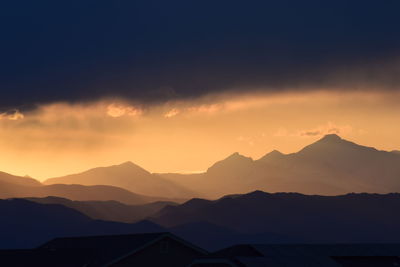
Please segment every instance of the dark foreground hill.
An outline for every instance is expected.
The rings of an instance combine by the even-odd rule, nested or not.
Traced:
[[[95,220],[74,209],[66,207],[73,201],[47,198],[38,201],[68,202],[69,204],[42,204],[23,199],[0,200],[0,212],[2,216],[0,222],[0,248],[31,247],[56,236],[103,234],[116,234],[159,231],[170,231],[187,240],[207,249],[212,250],[239,243],[381,243],[400,242],[400,216],[398,212],[400,205],[400,194],[353,194],[334,196],[303,195],[294,193],[282,193],[270,194],[257,191],[248,194],[227,196],[215,201],[194,199],[177,206],[167,206],[151,216],[151,223],[147,220],[132,224]],[[128,211],[127,216],[137,216],[134,210]],[[95,205],[89,208],[90,212],[95,212]],[[98,209],[102,212],[108,209]]]
[[[130,224],[93,220],[74,209],[68,208],[62,205],[50,204],[42,204],[20,199],[15,199],[11,200],[0,200],[0,212],[1,216],[0,225],[0,248],[31,248],[39,245],[53,238],[63,236],[97,235],[114,234],[122,234],[165,231],[165,229],[148,221],[142,221],[134,224]]]
[[[206,223],[247,235],[266,234],[277,241],[286,240],[301,242],[345,242],[400,242],[400,236],[400,194],[350,194],[338,196],[328,196],[306,195],[294,193],[280,193],[272,194],[256,191],[248,194],[225,197],[215,201],[199,199],[193,199],[179,206],[169,206],[163,209],[157,214],[153,216],[153,221],[165,227],[173,227],[182,229],[182,225],[192,226],[192,233],[196,233],[196,225],[200,222]],[[267,239],[263,243],[270,243]],[[204,232],[203,239],[207,236]],[[201,228],[205,225],[197,225]]]

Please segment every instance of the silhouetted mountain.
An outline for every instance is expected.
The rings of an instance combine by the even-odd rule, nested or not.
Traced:
[[[181,225],[195,225],[200,222],[204,222],[234,231],[241,234],[252,235],[264,233],[266,238],[270,236],[272,240],[264,240],[263,243],[271,243],[275,238],[274,243],[284,239],[274,237],[284,237],[288,240],[296,240],[300,242],[398,242],[400,238],[400,215],[398,211],[400,207],[400,194],[351,194],[336,196],[305,195],[294,193],[278,193],[272,194],[256,191],[248,194],[225,197],[215,201],[199,200],[190,201],[181,205],[173,207],[166,207],[153,217],[153,221],[165,227],[178,227],[177,232],[182,231]],[[214,237],[205,235],[205,239]]]
[[[116,187],[103,185],[91,186],[57,184],[44,186],[25,186],[8,183],[0,181],[0,198],[16,198],[39,197],[56,196],[71,199],[71,200],[88,201],[96,200],[103,201],[115,200],[127,204],[136,205],[150,203],[152,202],[168,200],[164,198],[150,197],[136,194],[124,189]]]
[[[164,196],[170,198],[188,198],[193,197],[195,193],[156,174],[152,174],[131,162],[127,162],[122,164],[108,167],[102,167],[96,168],[77,174],[68,175],[63,177],[53,178],[46,180],[43,184],[71,184],[94,185],[108,185],[120,187],[131,191],[140,194],[152,196]]]
[[[93,219],[131,223],[142,220],[156,213],[166,206],[169,205],[178,205],[173,202],[157,202],[140,205],[128,205],[115,201],[73,201],[68,199],[56,197],[47,197],[45,198],[27,198],[28,200],[44,204],[59,204],[76,210],[84,214]]]
[[[239,153],[235,152],[224,160],[217,162],[206,171],[209,173],[219,172],[220,170],[228,168],[234,170],[239,170],[249,167],[253,163],[252,159],[239,154]]]
[[[0,212],[1,216],[0,225],[0,248],[29,248],[37,246],[53,238],[61,236],[96,235],[111,234],[122,234],[144,232],[157,232],[166,230],[148,221],[144,221],[134,224],[128,224],[93,220],[73,209],[68,208],[62,205],[50,204],[41,204],[26,200],[18,199],[0,200]]]
[[[393,150],[390,152],[397,154],[399,154],[400,156],[400,151],[398,150]]]
[[[248,192],[254,190],[263,190],[271,192],[299,192],[309,194],[335,195],[356,192],[387,193],[400,191],[400,154],[393,152],[379,151],[374,148],[362,146],[345,140],[333,134],[327,136],[295,153],[286,155],[274,150],[257,160],[242,156],[236,153],[210,167],[206,173],[193,175],[177,175],[171,174],[163,175],[165,178],[189,188],[196,189],[203,197],[216,198],[227,194]]]
[[[0,182],[4,182],[12,184],[30,186],[40,186],[41,184],[40,182],[32,178],[28,177],[24,177],[12,175],[4,172],[0,172]]]
[[[264,162],[283,159],[285,156],[284,154],[277,150],[273,150],[272,152],[268,153],[258,160],[261,161],[266,161]]]

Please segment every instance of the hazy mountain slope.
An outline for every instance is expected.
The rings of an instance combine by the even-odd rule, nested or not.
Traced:
[[[373,148],[358,145],[342,139],[336,135],[328,135],[296,153],[286,155],[276,151],[267,154],[258,160],[253,160],[236,153],[210,167],[205,174],[189,175],[176,175],[172,174],[162,175],[166,178],[190,188],[194,188],[201,193],[203,197],[217,198],[227,194],[240,193],[256,190],[263,190],[271,192],[299,192],[309,194],[319,194],[334,195],[355,192],[387,193],[400,191],[400,154],[392,152],[380,151]]]
[[[400,151],[398,150],[393,150],[390,152],[396,154],[400,155]]]
[[[26,198],[28,200],[44,204],[59,204],[76,210],[84,214],[93,219],[131,223],[142,220],[156,213],[166,206],[169,205],[178,205],[173,202],[157,202],[140,205],[128,205],[115,201],[73,201],[68,199],[56,197],[47,197],[45,198]]]
[[[130,162],[127,162],[120,165],[96,168],[77,174],[68,175],[63,177],[53,178],[46,180],[43,184],[71,184],[94,185],[108,185],[120,187],[140,194],[152,196],[162,196],[170,198],[188,198],[193,197],[195,193],[160,176],[155,174],[152,174],[138,166]]]
[[[114,234],[129,234],[137,232],[158,232],[166,230],[150,222],[145,221],[134,224],[129,224],[92,220],[74,209],[68,208],[62,205],[48,204],[42,204],[20,199],[14,199],[12,200],[0,200],[0,212],[1,216],[0,225],[0,248],[29,248],[37,246],[53,238],[63,236],[95,235]]]
[[[41,184],[40,182],[32,178],[28,177],[24,177],[12,175],[4,172],[0,172],[0,182],[5,182],[18,185],[33,186],[40,186]]]
[[[183,186],[188,189],[197,192],[191,197],[204,197],[202,198],[214,197],[214,195],[220,196],[220,189],[215,188],[204,173],[185,174],[175,173],[159,173],[158,175],[162,176],[162,177],[175,183]],[[217,190],[217,194],[213,193]]]
[[[306,168],[301,165],[298,167],[287,166],[286,162],[282,162],[278,164],[273,163],[249,160],[243,156],[236,153],[223,160],[218,162],[208,169],[206,173],[198,174],[162,174],[165,178],[180,184],[188,188],[196,189],[200,194],[201,197],[215,199],[227,194],[238,194],[256,190],[262,190],[274,192],[296,192],[334,195],[354,191],[364,191],[361,186],[356,190],[349,190],[354,187],[348,184],[342,185],[333,180],[325,179],[318,179],[323,176],[320,170],[314,167]]]
[[[208,169],[206,173],[194,174],[175,174],[171,173],[165,174],[159,174],[167,179],[180,184],[186,187],[199,192],[201,197],[208,198],[218,198],[227,194],[240,193],[247,192],[249,187],[253,190],[265,185],[261,184],[248,185],[248,183],[252,181],[260,175],[253,172],[257,171],[253,167],[255,162],[250,158],[243,156],[238,153],[234,153],[225,159],[217,162]]]
[[[306,147],[297,153],[289,155],[287,161],[297,167],[308,162],[307,167],[312,168],[319,169],[325,173],[332,174],[329,178],[333,179],[333,174],[337,181],[347,183],[352,182],[359,186],[363,186],[369,189],[377,188],[381,192],[388,192],[399,191],[400,187],[400,155],[384,151],[375,150],[375,148],[362,146],[345,140],[336,135],[328,135],[315,143]]]
[[[43,186],[26,186],[18,185],[2,182],[0,182],[0,198],[16,198],[39,197],[56,196],[74,200],[85,201],[97,200],[104,201],[113,200],[132,205],[142,204],[165,200],[164,198],[150,197],[136,194],[124,189],[116,187],[99,185],[99,186],[66,185],[59,184]]]
[[[400,207],[400,194],[351,194],[339,196],[314,196],[291,193],[282,193],[270,194],[257,191],[249,194],[237,196],[230,196],[214,201],[195,199],[178,206],[165,208],[153,217],[153,221],[166,227],[172,227],[190,223],[205,222],[227,228],[240,233],[250,234],[263,233],[272,233],[310,242],[398,242],[400,238],[400,215],[398,211]]]

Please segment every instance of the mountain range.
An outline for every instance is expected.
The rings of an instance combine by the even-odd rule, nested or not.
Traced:
[[[69,200],[49,198],[41,199],[18,199],[0,200],[0,211],[2,215],[0,237],[0,248],[27,248],[37,246],[53,237],[64,236],[95,235],[169,231],[195,244],[210,250],[214,250],[238,243],[383,243],[399,242],[400,236],[399,222],[400,194],[350,194],[335,196],[306,195],[295,193],[268,193],[260,191],[255,191],[247,194],[225,196],[217,200],[193,199],[179,205],[168,205],[148,211],[147,218],[141,217],[136,223],[127,223],[97,220],[93,217],[103,216],[108,207],[121,210],[109,216],[115,219],[119,212],[128,212],[126,216],[140,216],[140,209],[129,207],[122,207],[117,203],[87,203],[83,202],[73,203]],[[122,221],[128,217],[120,217]]]
[[[152,221],[166,228],[179,228],[181,232],[184,225],[192,230],[186,232],[195,236],[202,228],[204,232],[204,223],[237,233],[253,237],[253,244],[257,237],[264,237],[263,243],[283,242],[330,243],[339,243],[398,242],[400,238],[400,215],[398,211],[400,207],[400,194],[350,194],[335,196],[306,195],[295,193],[268,193],[260,191],[255,191],[247,194],[226,196],[214,201],[199,199],[193,199],[178,206],[167,206],[151,217]],[[204,234],[204,238],[210,235]]]
[[[5,219],[0,221],[0,227],[4,230],[0,232],[0,248],[31,248],[37,246],[50,239],[62,236],[125,234],[148,232],[162,232],[169,231],[190,241],[202,247],[213,250],[240,242],[266,241],[276,243],[288,242],[293,240],[284,236],[272,233],[254,234],[244,234],[225,227],[206,222],[189,223],[167,228],[145,219],[157,213],[167,203],[157,203],[140,206],[128,206],[114,201],[110,202],[76,201],[52,197],[42,198],[16,199],[0,200],[0,212]],[[129,221],[134,218],[135,222]]]
[[[1,215],[0,226],[0,249],[25,248],[32,248],[56,237],[63,236],[95,235],[116,234],[122,234],[146,232],[156,232],[165,231],[165,229],[155,224],[148,221],[143,221],[132,224],[94,220],[76,210],[57,204],[43,204],[37,203],[23,199],[10,199],[8,200],[0,200],[0,211]]]
[[[41,184],[40,182],[32,178],[28,177],[24,177],[12,175],[4,172],[0,172],[0,183],[8,183],[16,185],[31,186],[40,186]]]
[[[70,184],[93,185],[107,185],[119,187],[129,190],[138,194],[150,196],[159,196],[163,195],[171,199],[174,198],[189,198],[196,195],[195,191],[188,190],[183,186],[164,178],[159,175],[151,173],[131,162],[126,162],[116,166],[102,167],[91,169],[82,173],[74,174],[55,178],[51,178],[43,182],[45,185],[56,184]]]
[[[400,154],[396,151],[387,152],[359,145],[343,139],[336,135],[328,135],[295,153],[286,154],[274,150],[257,160],[235,153],[211,166],[205,173],[193,174],[152,174],[130,162],[119,165],[92,169],[82,173],[48,180],[43,184],[29,177],[22,177],[0,172],[0,197],[7,200],[0,200],[0,229],[0,248],[26,248],[36,246],[56,236],[119,234],[141,232],[170,231],[197,245],[212,250],[239,243],[347,243],[398,242],[400,238],[400,214],[400,193],[400,183]]]
[[[284,154],[275,150],[256,160],[235,153],[225,159],[214,164],[205,173],[197,174],[161,174],[165,178],[201,193],[202,197],[217,198],[227,194],[242,193],[257,190],[262,190],[270,192],[298,192],[306,194],[339,195],[354,192],[387,193],[400,191],[400,154],[395,151],[389,152],[359,145],[341,138],[334,134],[326,136],[296,153]]]
[[[275,150],[257,160],[235,153],[223,160],[216,162],[205,173],[189,174],[170,173],[164,174],[153,174],[130,162],[112,166],[95,168],[84,172],[46,180],[43,184],[34,179],[27,177],[20,177],[0,172],[0,183],[3,187],[0,191],[0,198],[27,197],[41,197],[54,196],[79,201],[105,201],[114,200],[131,205],[139,205],[152,202],[163,201],[181,202],[196,197],[216,199],[229,194],[239,194],[256,190],[261,190],[271,192],[297,192],[305,194],[336,195],[354,192],[387,193],[400,191],[400,154],[397,150],[390,151],[381,151],[371,147],[362,146],[343,139],[336,135],[332,134],[326,136],[295,153],[285,154]]]
[[[40,183],[33,185],[13,184],[12,181],[8,182],[0,181],[0,198],[6,199],[7,198],[18,198],[41,197],[54,196],[71,199],[71,200],[86,201],[106,201],[113,200],[132,205],[136,205],[160,201],[171,201],[173,200],[161,197],[152,197],[140,195],[118,187],[99,185],[90,186],[57,184],[51,185],[41,185]],[[27,180],[27,184],[31,184],[31,180]]]
[[[177,203],[160,201],[139,205],[128,205],[114,200],[108,201],[73,201],[65,198],[53,197],[49,196],[44,198],[25,198],[27,200],[43,204],[57,204],[74,209],[91,218],[91,219],[129,223],[137,222],[146,218],[156,213],[166,206],[169,205],[173,206],[178,204]]]

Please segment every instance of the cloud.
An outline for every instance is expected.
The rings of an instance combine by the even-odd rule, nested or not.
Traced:
[[[329,134],[335,134],[339,135],[348,134],[352,132],[353,132],[353,128],[351,126],[347,125],[337,125],[331,122],[326,123],[328,124],[322,125],[321,125],[313,129],[303,130],[299,131],[296,135],[303,137],[307,137],[322,136]]]
[[[285,153],[297,151],[309,144],[320,135],[336,133],[349,140],[386,150],[398,149],[400,142],[397,134],[400,130],[398,119],[400,108],[398,104],[399,93],[368,94],[361,92],[346,93],[329,91],[323,92],[233,95],[223,94],[188,100],[178,100],[147,107],[133,102],[113,99],[72,104],[67,102],[40,105],[37,109],[20,112],[24,114],[24,119],[12,120],[8,118],[22,117],[10,112],[0,120],[0,149],[5,156],[0,162],[0,170],[23,175],[28,173],[34,177],[52,177],[79,172],[92,167],[110,165],[130,160],[150,171],[159,172],[171,172],[179,170],[204,170],[217,161],[236,151],[254,158],[261,158],[266,152],[276,149]],[[177,109],[180,113],[170,119],[165,117],[165,113],[175,114]]]
[[[140,109],[132,106],[128,106],[120,104],[116,104],[114,103],[107,106],[107,114],[110,116],[115,118],[120,117],[125,115],[130,116],[137,116],[141,115],[143,111]]]
[[[24,114],[17,110],[13,110],[8,112],[0,113],[0,120],[4,119],[16,121],[24,118]]]
[[[222,110],[225,110],[227,107],[223,104],[202,104],[204,105],[200,105],[187,108],[189,112],[200,113],[212,114]]]
[[[173,117],[179,114],[180,112],[180,110],[176,108],[174,108],[170,110],[164,114],[164,117],[169,118]]]
[[[191,99],[205,95],[231,91],[240,93],[259,90],[269,92],[318,90],[322,88],[337,90],[398,90],[399,76],[400,37],[398,33],[400,1],[361,1],[342,0],[323,2],[315,0],[263,1],[238,2],[232,1],[185,1],[181,0],[163,1],[100,1],[83,3],[79,0],[63,1],[41,1],[34,4],[29,0],[3,2],[0,10],[7,10],[7,16],[0,16],[0,23],[9,27],[3,31],[0,46],[1,95],[0,110],[17,108],[23,111],[42,104],[64,101],[74,103],[96,101],[100,99],[117,97],[147,105],[179,99]]]
[[[320,125],[314,128],[310,129],[305,129],[299,130],[295,132],[290,132],[284,128],[281,128],[277,130],[274,134],[275,137],[284,137],[288,136],[303,137],[310,137],[323,136],[328,134],[347,135],[354,132],[354,128],[349,125],[338,125],[334,123],[330,122],[325,123],[327,124]],[[358,130],[358,133],[364,132],[362,130]]]

